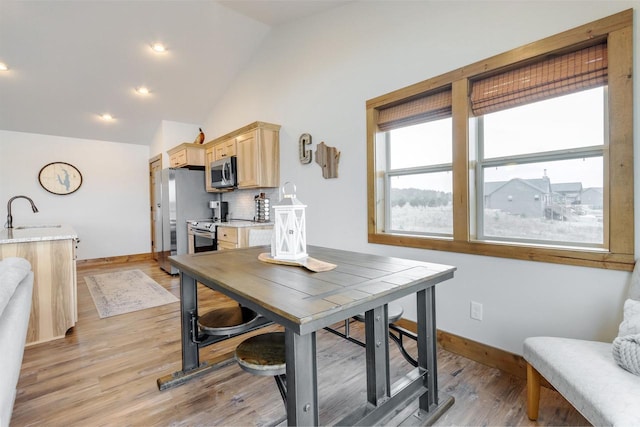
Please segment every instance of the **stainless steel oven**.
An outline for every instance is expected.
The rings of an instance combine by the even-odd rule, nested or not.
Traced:
[[[215,223],[194,221],[187,224],[188,246],[188,254],[217,250],[216,233]]]

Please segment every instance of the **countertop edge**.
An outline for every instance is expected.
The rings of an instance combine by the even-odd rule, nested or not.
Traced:
[[[25,243],[58,240],[78,239],[78,235],[71,226],[62,224],[64,225],[48,227],[46,226],[20,226],[10,229],[4,229],[0,230],[0,244]],[[30,227],[28,228],[20,228],[22,227]]]

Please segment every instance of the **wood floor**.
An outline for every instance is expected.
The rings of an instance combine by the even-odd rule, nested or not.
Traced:
[[[62,340],[26,347],[11,426],[171,426],[268,425],[283,417],[285,410],[273,378],[253,376],[243,371],[234,363],[174,388],[159,392],[156,379],[181,369],[179,302],[100,320],[84,280],[85,276],[119,270],[140,269],[179,298],[179,279],[164,273],[152,260],[106,265],[97,268],[81,267],[78,272],[78,323]],[[435,425],[589,425],[587,421],[556,392],[542,388],[540,419],[536,423],[528,420],[525,407],[526,389],[523,380],[439,349],[439,390],[455,397],[455,404],[437,421]],[[320,424],[327,425],[335,423],[365,400],[364,367],[364,349],[322,330],[318,335],[318,351]],[[210,307],[234,303],[203,287],[199,290],[200,314]],[[201,350],[201,361],[233,350],[242,338],[212,345]],[[392,380],[412,369],[392,346]],[[363,337],[362,325],[356,322],[351,325],[352,336]],[[396,425],[409,414],[410,408],[388,423]]]

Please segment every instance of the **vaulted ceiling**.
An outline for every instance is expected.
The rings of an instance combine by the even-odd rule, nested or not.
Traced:
[[[4,130],[149,145],[162,120],[198,124],[205,120],[211,108],[240,70],[251,58],[274,27],[343,5],[346,1],[300,0],[268,0],[184,1],[0,0],[0,63],[5,63],[9,70],[0,71],[0,130]],[[163,43],[167,50],[163,53],[155,53],[150,46],[157,42]],[[149,89],[146,96],[135,91],[142,87]],[[109,113],[113,119],[107,122],[100,117]]]

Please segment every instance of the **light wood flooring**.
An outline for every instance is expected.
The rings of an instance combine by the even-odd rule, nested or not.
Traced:
[[[253,376],[243,371],[234,363],[177,387],[163,391],[158,390],[156,379],[181,369],[179,302],[100,320],[84,280],[85,276],[117,270],[140,269],[179,298],[179,279],[166,274],[152,260],[78,268],[78,323],[64,339],[26,347],[11,426],[168,426],[269,425],[286,414],[273,378]],[[440,391],[455,397],[455,404],[437,421],[435,425],[589,425],[587,421],[556,392],[542,388],[540,419],[532,423],[526,416],[526,388],[523,380],[440,349],[438,365]],[[364,349],[322,330],[317,337],[320,423],[324,425],[334,424],[365,400],[364,367]],[[214,306],[234,303],[203,286],[199,291],[199,309],[201,313]],[[243,337],[201,349],[201,361],[232,351]],[[392,344],[392,381],[411,369]],[[352,336],[363,337],[362,325],[356,322],[351,324]],[[399,424],[409,409],[388,424]]]

